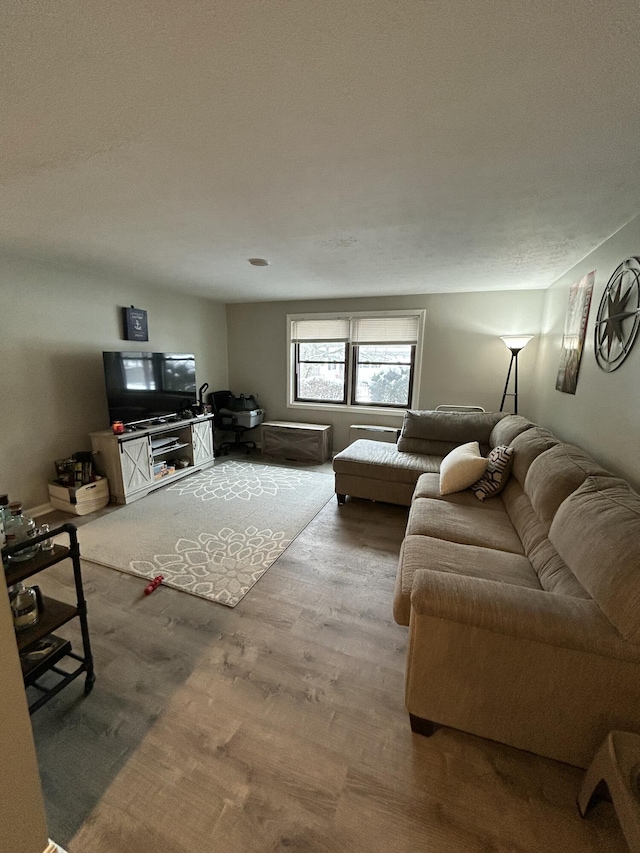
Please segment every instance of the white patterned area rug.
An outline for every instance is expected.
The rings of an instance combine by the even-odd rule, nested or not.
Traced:
[[[234,608],[334,494],[333,475],[263,464],[230,460],[188,477],[80,527],[78,533],[82,558],[92,562],[150,579],[162,574],[166,585]]]

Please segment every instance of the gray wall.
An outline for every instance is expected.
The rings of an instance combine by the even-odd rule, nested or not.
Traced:
[[[535,391],[531,412],[535,420],[545,425],[564,440],[580,445],[605,466],[628,479],[636,489],[640,491],[640,395],[638,391],[640,376],[640,339],[622,366],[610,374],[600,369],[595,361],[593,340],[595,320],[604,289],[615,268],[627,257],[640,254],[640,217],[637,217],[569,271],[546,291],[541,340],[535,378]],[[592,270],[596,271],[595,283],[584,348],[575,396],[554,390],[570,285]]]
[[[67,267],[19,258],[0,258],[0,398],[2,410],[0,437],[0,490],[32,507],[48,500],[46,483],[53,475],[53,460],[90,447],[88,432],[109,426],[101,364],[101,350],[136,348],[154,350],[195,351],[198,362],[198,383],[209,381],[212,390],[229,385],[236,393],[258,393],[270,419],[333,423],[335,450],[346,447],[350,423],[379,423],[398,426],[402,416],[288,408],[286,398],[286,313],[426,308],[425,344],[418,407],[431,408],[441,403],[476,403],[488,409],[498,409],[510,355],[498,337],[502,333],[530,333],[537,336],[520,355],[520,411],[568,440],[581,445],[606,465],[640,486],[640,456],[636,453],[640,407],[636,389],[640,359],[640,342],[620,370],[607,375],[596,366],[593,354],[593,326],[600,297],[613,268],[625,257],[639,251],[640,218],[633,221],[555,283],[548,291],[469,293],[359,299],[276,302],[226,305],[174,293],[112,273]],[[576,396],[563,394],[554,389],[570,283],[595,267],[596,283]],[[133,304],[149,311],[150,342],[135,347],[122,339],[120,307]]]
[[[54,460],[90,448],[89,432],[109,427],[101,354],[103,350],[183,351],[196,353],[198,384],[208,381],[212,388],[227,385],[226,322],[225,307],[212,301],[180,295],[116,275],[16,258],[0,258],[0,398],[2,409],[2,427],[0,431],[0,492],[8,492],[12,500],[21,500],[28,509],[48,502],[47,481],[55,476]],[[122,340],[121,307],[133,305],[148,310],[149,343],[136,343]]]
[[[328,409],[300,409],[288,407],[286,378],[287,348],[286,314],[291,313],[426,308],[426,321],[422,371],[418,408],[433,408],[440,404],[477,404],[488,410],[498,410],[511,354],[499,339],[500,335],[521,333],[539,334],[545,292],[541,291],[521,291],[390,297],[380,298],[239,304],[227,305],[229,352],[229,382],[234,393],[258,393],[268,419],[328,423],[334,425],[334,450],[340,450],[348,444],[348,426],[354,423],[374,423],[396,426],[401,425],[402,415],[367,414],[357,411],[346,412]],[[520,355],[520,412],[527,415],[532,399],[532,380],[537,348],[537,336]]]

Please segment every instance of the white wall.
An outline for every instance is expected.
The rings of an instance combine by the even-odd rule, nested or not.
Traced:
[[[640,396],[638,389],[640,378],[640,339],[622,366],[610,374],[600,369],[595,360],[593,339],[595,321],[602,294],[613,271],[627,257],[640,254],[640,217],[637,217],[565,274],[546,291],[543,318],[543,329],[536,372],[536,388],[531,411],[534,420],[543,424],[564,440],[581,446],[606,467],[628,479],[636,490],[640,490]],[[554,390],[570,285],[592,270],[597,271],[582,359],[575,396]]]
[[[2,414],[0,433],[0,493],[8,492],[12,500],[22,500],[26,508],[48,502],[47,481],[55,476],[54,460],[90,448],[89,432],[109,427],[101,353],[105,350],[185,351],[196,353],[197,383],[209,382],[212,388],[227,385],[226,318],[224,306],[208,300],[173,293],[117,274],[49,264],[25,258],[0,258],[0,403]],[[136,343],[122,340],[121,307],[133,305],[148,311],[149,343]]]
[[[418,408],[429,409],[441,404],[477,404],[488,410],[498,410],[511,355],[498,337],[504,334],[528,333],[539,334],[545,291],[520,291],[429,295],[358,299],[276,302],[227,305],[227,323],[229,346],[229,382],[234,393],[258,393],[268,419],[328,423],[334,425],[334,449],[339,450],[348,445],[348,426],[354,423],[376,423],[399,426],[403,415],[365,414],[356,410],[346,412],[333,409],[293,409],[287,406],[287,385],[286,380],[287,348],[286,314],[291,313],[341,311],[394,310],[408,308],[426,308],[425,340]],[[520,413],[527,414],[532,398],[532,381],[538,337],[520,355]]]

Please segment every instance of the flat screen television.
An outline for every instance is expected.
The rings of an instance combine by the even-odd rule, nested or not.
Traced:
[[[197,399],[194,354],[139,352],[103,352],[104,371],[110,422],[121,421],[126,425],[170,417],[190,407]]]

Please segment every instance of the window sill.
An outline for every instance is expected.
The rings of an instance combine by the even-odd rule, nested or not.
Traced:
[[[297,410],[311,410],[330,411],[352,415],[359,414],[380,414],[386,417],[391,416],[396,416],[402,418],[409,407],[400,409],[380,406],[371,406],[344,404],[316,403],[288,402],[287,408]]]

